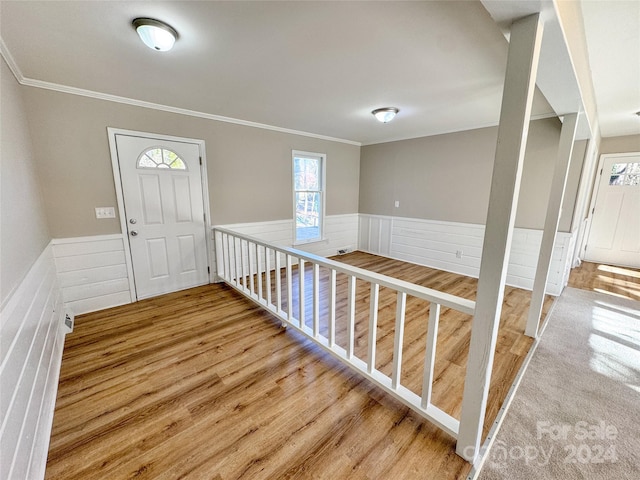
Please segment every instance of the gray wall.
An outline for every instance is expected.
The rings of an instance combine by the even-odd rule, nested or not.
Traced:
[[[117,206],[106,127],[112,127],[205,140],[212,224],[223,224],[287,219],[293,217],[291,149],[327,154],[327,188],[326,214],[358,213],[358,192],[360,147],[346,144],[175,114],[35,88],[24,87],[37,167],[42,179],[41,184],[50,231],[54,238],[85,236],[120,232],[119,220],[96,220],[94,208],[100,206]]]
[[[601,140],[599,152],[600,154],[615,153],[625,153],[640,152],[640,134],[636,135],[633,135],[617,137],[610,137],[602,138]]]
[[[21,88],[2,58],[0,62],[0,162],[0,302],[4,302],[18,285],[50,241],[33,160],[31,140],[26,117]]]
[[[365,213],[477,224],[485,224],[498,127],[487,128],[362,147],[360,172],[360,212]],[[542,229],[560,134],[560,123],[556,118],[531,122],[516,222],[516,227]],[[578,142],[575,149],[560,224],[560,231],[569,231],[586,142]],[[396,200],[400,202],[399,208],[393,207]]]

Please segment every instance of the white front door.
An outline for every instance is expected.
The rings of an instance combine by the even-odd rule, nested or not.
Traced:
[[[640,267],[640,154],[604,155],[602,165],[596,188],[596,197],[590,229],[586,247],[585,260],[593,262],[635,267]]]
[[[208,283],[208,268],[199,144],[117,134],[115,138],[124,202],[125,217],[128,232],[137,299],[155,296]]]

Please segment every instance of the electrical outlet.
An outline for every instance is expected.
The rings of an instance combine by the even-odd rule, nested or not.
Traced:
[[[461,250],[457,250],[456,253],[456,258],[460,259],[461,257],[462,259],[463,251]]]
[[[75,320],[75,317],[73,313],[66,313],[63,325],[63,331],[67,334],[73,332]]]
[[[95,210],[96,218],[98,219],[115,218],[115,208],[113,207],[96,207]]]
[[[395,208],[399,208],[400,204],[400,203],[397,199],[394,204],[395,206]]]

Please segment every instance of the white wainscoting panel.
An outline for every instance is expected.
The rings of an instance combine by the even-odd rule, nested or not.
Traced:
[[[334,215],[325,217],[325,238],[323,241],[306,244],[294,245],[294,248],[321,256],[325,257],[329,257],[338,255],[338,250],[344,250],[351,252],[357,249],[358,243],[358,214],[347,214],[343,215]]]
[[[53,240],[53,251],[60,284],[62,288],[65,306],[76,314],[81,314],[129,303],[132,301],[128,271],[125,258],[124,244],[122,235],[116,234]]]
[[[366,252],[378,252],[379,255],[386,256],[391,256],[391,234],[393,222],[393,217],[374,215],[367,215],[359,214],[359,249]]]
[[[324,239],[320,241],[295,245],[293,243],[293,219],[259,222],[222,225],[219,226],[264,240],[279,246],[285,246],[326,257],[338,255],[338,250],[354,251],[358,245],[358,214],[346,214],[342,215],[333,215],[325,217]]]
[[[459,273],[470,276],[478,276],[481,256],[484,228],[476,225],[439,222],[425,222],[420,220],[401,218],[394,218],[391,241],[391,256],[397,258],[428,265],[434,268]],[[460,258],[455,257],[460,250]]]
[[[480,225],[364,214],[360,214],[359,229],[359,249],[363,251],[478,278],[479,273],[485,225]],[[507,276],[507,284],[532,290],[543,231],[515,228]],[[547,286],[547,292],[553,295],[559,295],[567,282],[570,269],[571,244],[574,240],[570,233],[557,233]]]
[[[5,303],[0,312],[0,421],[0,479],[42,479],[44,474],[53,418],[64,339],[62,324],[64,317],[62,295],[57,282],[52,247],[48,245],[34,264],[24,279]]]

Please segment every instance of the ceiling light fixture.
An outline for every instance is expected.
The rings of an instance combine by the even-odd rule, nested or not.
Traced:
[[[176,30],[164,23],[154,19],[146,18],[135,18],[132,23],[142,41],[150,48],[157,51],[167,51],[172,48],[178,36]]]
[[[376,109],[371,112],[376,118],[379,121],[383,123],[387,123],[391,121],[396,115],[399,111],[399,109],[394,107],[386,107],[384,108],[380,108]]]

